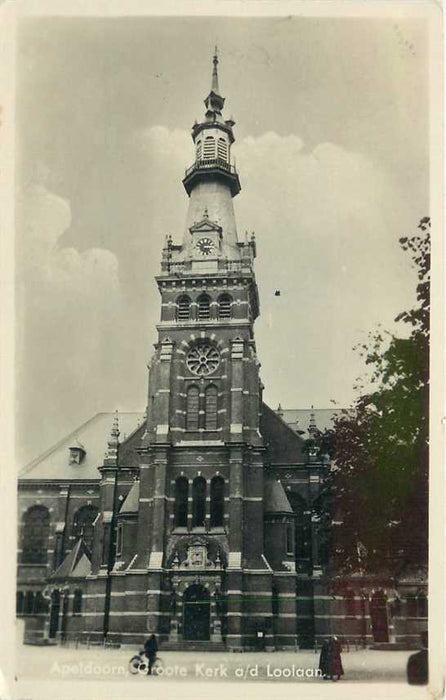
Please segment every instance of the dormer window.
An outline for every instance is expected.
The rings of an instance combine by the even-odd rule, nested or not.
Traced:
[[[76,441],[77,442],[73,446],[69,447],[69,464],[81,464],[86,454],[86,451],[83,445]]]

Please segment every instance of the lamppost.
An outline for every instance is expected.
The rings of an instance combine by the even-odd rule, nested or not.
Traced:
[[[112,585],[112,572],[115,561],[115,527],[117,498],[118,468],[119,436],[118,416],[116,412],[110,437],[108,444],[108,448],[104,462],[104,466],[111,466],[114,470],[114,478],[112,500],[112,509],[108,535],[107,565],[106,568],[106,581],[104,605],[103,632],[103,640],[106,642],[109,629],[109,625]]]

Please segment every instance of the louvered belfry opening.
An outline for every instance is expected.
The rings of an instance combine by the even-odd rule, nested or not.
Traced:
[[[177,320],[181,321],[190,320],[190,307],[191,301],[189,297],[184,295],[178,299],[177,304]]]
[[[224,294],[219,297],[218,306],[219,318],[223,319],[232,317],[232,299],[229,294]]]
[[[203,157],[204,160],[215,159],[215,138],[212,136],[208,136],[204,138]]]
[[[210,319],[210,299],[207,294],[203,294],[197,299],[198,307],[198,320],[206,320]]]
[[[219,138],[217,144],[217,157],[222,160],[227,161],[228,159],[228,151],[227,144],[224,138]]]

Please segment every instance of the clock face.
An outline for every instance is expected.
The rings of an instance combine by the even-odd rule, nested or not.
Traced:
[[[198,240],[195,246],[198,253],[204,257],[210,255],[215,249],[215,245],[212,239],[207,237],[203,237]]]

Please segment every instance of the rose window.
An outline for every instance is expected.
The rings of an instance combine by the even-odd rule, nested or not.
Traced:
[[[220,355],[218,350],[210,345],[206,344],[201,344],[193,347],[187,354],[186,363],[189,370],[194,374],[200,376],[205,376],[210,374],[216,370],[220,361]]]

